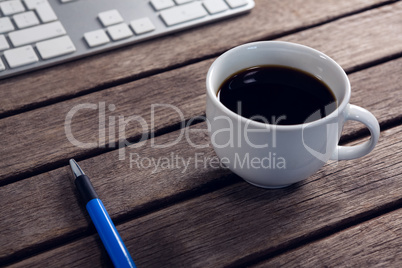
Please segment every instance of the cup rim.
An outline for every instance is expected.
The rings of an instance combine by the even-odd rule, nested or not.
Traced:
[[[350,82],[343,68],[329,56],[313,48],[303,45],[295,43],[283,41],[260,41],[258,42],[253,42],[244,44],[234,47],[220,55],[219,57],[214,60],[208,71],[206,79],[207,96],[212,102],[215,107],[222,109],[224,113],[233,118],[240,119],[241,122],[252,126],[258,128],[270,126],[275,126],[277,130],[293,130],[308,127],[312,127],[324,124],[338,117],[339,114],[344,111],[349,102],[351,94],[351,89]],[[332,112],[324,117],[314,121],[306,123],[290,125],[280,125],[258,122],[242,116],[232,111],[220,102],[213,90],[211,78],[213,72],[219,62],[225,57],[236,52],[238,50],[246,48],[244,47],[257,46],[261,46],[274,45],[285,45],[289,47],[301,48],[312,52],[322,56],[338,69],[339,69],[346,82],[345,95],[341,103],[338,103],[338,107]]]

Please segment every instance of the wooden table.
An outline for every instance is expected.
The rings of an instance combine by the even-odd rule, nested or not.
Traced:
[[[92,267],[112,265],[70,178],[68,159],[75,158],[90,177],[138,267],[305,266],[401,267],[402,263],[402,125],[402,2],[381,0],[257,0],[252,13],[46,69],[0,81],[0,264],[16,267]],[[329,164],[303,182],[278,190],[265,190],[250,185],[229,171],[207,161],[216,157],[205,131],[205,79],[208,68],[217,56],[236,45],[259,40],[284,40],[311,46],[334,58],[348,73],[352,86],[352,103],[370,110],[379,120],[382,132],[379,144],[372,153],[360,159]],[[360,124],[346,124],[341,144],[353,144],[369,138],[368,131]],[[151,160],[165,159],[165,164],[155,168]],[[82,146],[75,145],[68,138],[68,130]],[[126,139],[134,145],[118,149]]]

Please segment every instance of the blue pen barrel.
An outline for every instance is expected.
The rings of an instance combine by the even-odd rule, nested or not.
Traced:
[[[101,200],[96,198],[87,202],[86,208],[92,220],[103,243],[115,267],[136,267],[129,253],[112,221],[105,208]]]

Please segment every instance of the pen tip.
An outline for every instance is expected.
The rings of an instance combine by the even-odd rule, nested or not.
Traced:
[[[70,159],[69,162],[74,179],[82,175],[86,175],[85,174],[77,163],[74,159]]]

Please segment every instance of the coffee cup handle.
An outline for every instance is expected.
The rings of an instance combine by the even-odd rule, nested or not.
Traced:
[[[348,104],[348,113],[346,117],[346,121],[348,120],[357,121],[363,123],[370,130],[371,136],[369,140],[361,144],[353,146],[338,146],[331,157],[331,159],[336,160],[348,160],[362,157],[372,151],[376,145],[378,141],[380,133],[380,129],[379,124],[377,120],[372,113],[365,109],[355,105]]]

